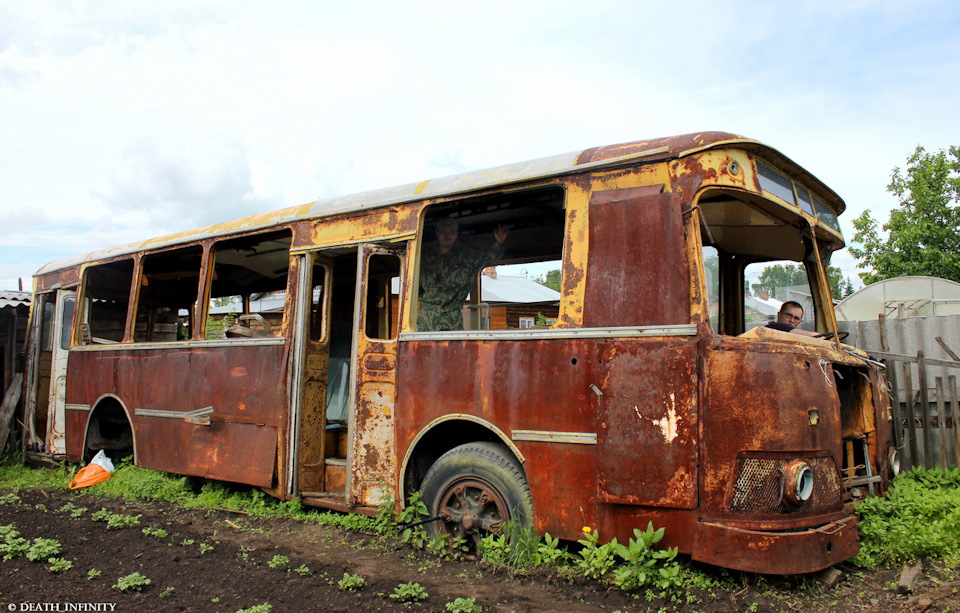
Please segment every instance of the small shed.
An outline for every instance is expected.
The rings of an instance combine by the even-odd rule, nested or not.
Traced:
[[[0,368],[2,372],[3,396],[13,380],[15,374],[21,371],[22,367],[20,356],[22,355],[27,331],[27,323],[31,296],[30,292],[14,291],[0,291]]]

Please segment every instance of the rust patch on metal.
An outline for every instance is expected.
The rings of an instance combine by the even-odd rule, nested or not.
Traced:
[[[590,244],[584,301],[584,326],[593,327],[643,325],[684,324],[689,322],[689,280],[681,214],[678,200],[670,194],[660,193],[660,185],[631,189],[595,192],[590,201]]]

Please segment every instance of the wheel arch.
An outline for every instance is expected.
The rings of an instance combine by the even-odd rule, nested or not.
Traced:
[[[88,450],[88,443],[91,443],[91,426],[101,423],[111,418],[115,419],[122,415],[129,430],[131,443],[131,450],[136,465],[137,460],[137,452],[136,431],[133,427],[133,421],[126,405],[119,397],[111,393],[107,393],[102,395],[93,403],[85,425],[80,457],[85,461],[91,459],[86,457]]]
[[[408,495],[419,489],[428,470],[439,457],[448,451],[466,443],[484,441],[502,443],[523,467],[526,461],[525,456],[511,439],[495,425],[484,419],[468,414],[449,414],[432,421],[419,431],[406,450],[401,468],[399,488],[401,505],[405,505]]]

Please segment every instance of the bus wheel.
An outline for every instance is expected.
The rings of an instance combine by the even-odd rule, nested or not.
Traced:
[[[459,446],[442,455],[427,472],[422,485],[422,498],[432,517],[441,517],[438,521],[426,524],[431,535],[446,534],[455,539],[462,538],[468,547],[475,549],[483,537],[489,534],[503,534],[505,523],[512,522],[517,528],[526,529],[532,527],[533,513],[532,495],[521,465],[502,445],[488,442],[475,442]]]

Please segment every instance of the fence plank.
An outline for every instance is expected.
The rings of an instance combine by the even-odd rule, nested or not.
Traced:
[[[950,390],[950,398],[953,409],[953,428],[954,450],[954,457],[956,466],[960,467],[960,424],[957,419],[960,419],[960,407],[958,407],[958,399],[957,380],[955,375],[948,376],[948,386]]]
[[[937,396],[938,426],[940,445],[941,443],[940,465],[942,469],[947,470],[949,465],[948,450],[948,444],[946,428],[947,424],[946,415],[946,405],[944,395],[944,387],[942,377],[935,377],[935,384]]]
[[[933,465],[932,440],[932,427],[930,415],[929,398],[927,387],[927,379],[926,360],[923,351],[918,351],[917,357],[918,365],[918,389],[920,400],[920,412],[922,420],[924,450],[923,455],[923,466],[930,469]]]
[[[885,362],[888,382],[890,386],[889,390],[891,401],[892,419],[893,425],[892,429],[893,445],[896,449],[903,449],[905,442],[904,427],[900,405],[900,392],[897,380],[896,367],[896,361],[890,360],[891,361]]]
[[[914,400],[911,367],[909,361],[903,364],[904,373],[906,413],[907,426],[909,434],[909,464],[908,468],[921,465],[917,443],[917,436],[914,406]]]

